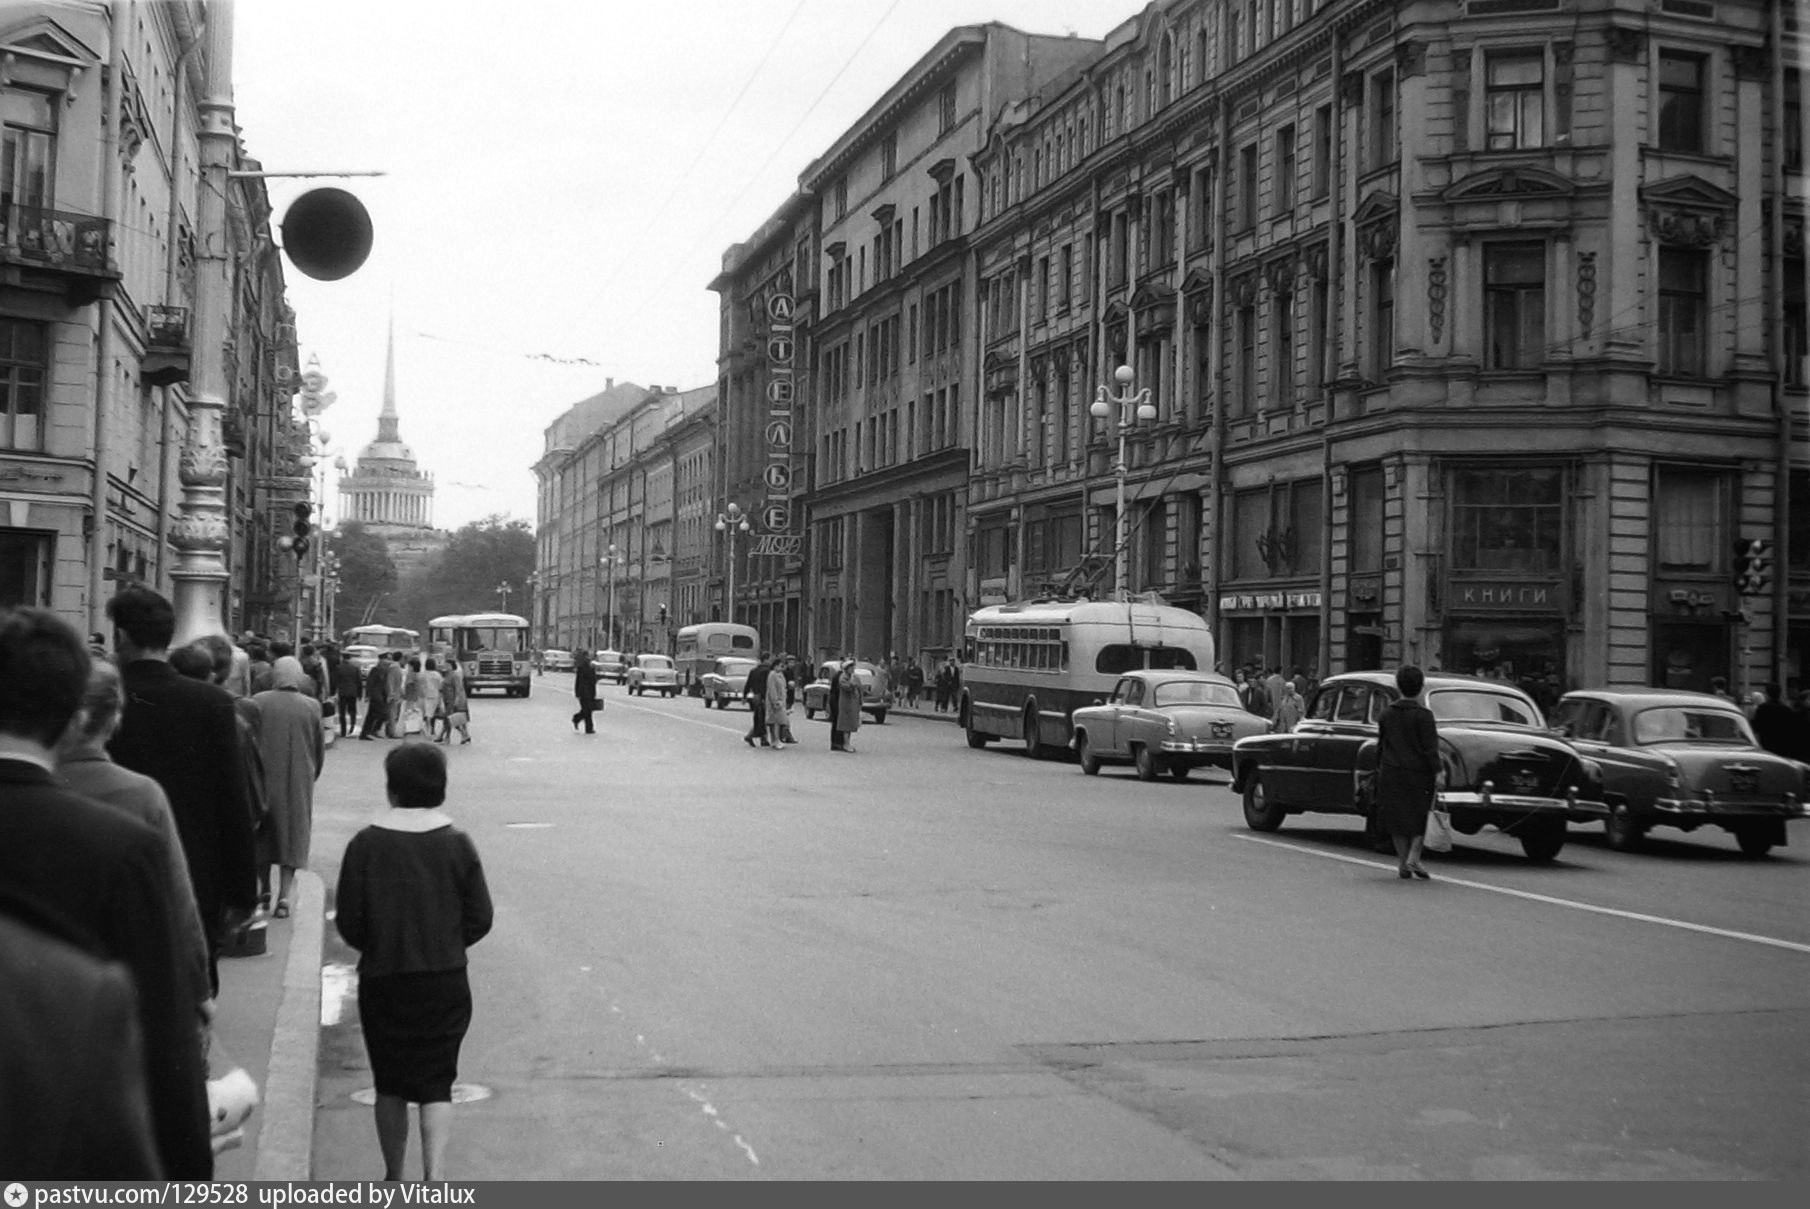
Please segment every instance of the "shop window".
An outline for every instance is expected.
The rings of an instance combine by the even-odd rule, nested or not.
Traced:
[[[1722,535],[1727,531],[1726,507],[1727,493],[1725,476],[1717,473],[1663,466],[1654,478],[1654,536],[1660,572],[1715,573],[1721,568]]]
[[[1529,468],[1456,471],[1453,476],[1452,535],[1452,565],[1455,570],[1555,573],[1562,563],[1563,473],[1559,468]]]
[[[1564,621],[1556,619],[1502,618],[1469,618],[1449,623],[1444,639],[1444,669],[1512,683],[1528,694],[1544,712],[1554,706],[1564,690]]]
[[[1658,369],[1661,374],[1701,378],[1706,371],[1707,279],[1707,256],[1700,251],[1661,246],[1659,250]]]
[[[1487,53],[1485,62],[1486,120],[1486,145],[1489,150],[1513,150],[1545,146],[1544,99],[1544,52],[1536,49]]]
[[[1661,51],[1658,57],[1659,86],[1658,145],[1662,150],[1701,155],[1704,149],[1706,57],[1700,55],[1674,51]]]
[[[53,539],[51,535],[15,530],[0,530],[0,608],[23,607],[49,607],[51,603],[51,576]]]
[[[1485,315],[1488,369],[1538,368],[1544,358],[1544,307],[1545,249],[1542,243],[1491,244],[1484,251]]]
[[[39,451],[45,446],[45,386],[48,374],[47,332],[44,325],[0,317],[0,447]]]

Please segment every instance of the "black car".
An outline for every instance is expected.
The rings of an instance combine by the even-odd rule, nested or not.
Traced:
[[[1453,674],[1428,673],[1424,700],[1437,721],[1444,778],[1438,797],[1459,833],[1472,836],[1489,824],[1519,839],[1529,860],[1550,861],[1565,843],[1568,821],[1601,821],[1607,817],[1599,767],[1549,731],[1535,701],[1512,683]],[[1258,832],[1278,829],[1289,814],[1318,811],[1361,815],[1377,839],[1374,796],[1378,717],[1399,695],[1391,672],[1367,671],[1338,674],[1322,682],[1311,696],[1302,722],[1293,731],[1241,739],[1234,747],[1233,789],[1242,793],[1246,823]]]

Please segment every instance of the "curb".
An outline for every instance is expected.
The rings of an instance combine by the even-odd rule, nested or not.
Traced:
[[[292,916],[294,926],[284,976],[266,1076],[263,1115],[252,1179],[261,1182],[310,1180],[311,1173],[314,1121],[318,1084],[321,999],[321,963],[324,938],[324,884],[317,873],[298,869],[295,877],[296,908]]]

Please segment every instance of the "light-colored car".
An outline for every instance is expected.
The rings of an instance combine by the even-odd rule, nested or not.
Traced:
[[[676,667],[673,658],[659,654],[643,654],[635,657],[627,672],[627,688],[630,695],[643,695],[650,692],[656,692],[668,697],[677,695],[679,690]]]
[[[626,659],[622,652],[607,649],[595,652],[593,663],[599,681],[609,680],[619,684],[625,682],[627,667]]]
[[[1230,770],[1235,741],[1267,732],[1268,720],[1246,711],[1232,682],[1222,675],[1188,670],[1136,670],[1121,676],[1108,701],[1073,711],[1074,744],[1083,773],[1096,776],[1104,762],[1132,762],[1140,779],[1150,782],[1165,770],[1178,780],[1185,780],[1194,768],[1211,765]]]
[[[832,679],[842,665],[841,660],[830,660],[820,664],[818,678],[805,686],[801,693],[807,721],[821,711],[827,715],[829,690]],[[872,664],[858,661],[855,665],[855,675],[862,688],[862,710],[873,717],[877,723],[884,723],[890,703],[881,695],[876,687],[875,669]]]
[[[542,671],[571,672],[575,670],[575,660],[571,651],[556,648],[543,651],[541,663]]]
[[[376,646],[361,644],[353,644],[342,648],[342,658],[352,663],[363,674],[367,674],[383,656]]]
[[[701,692],[707,709],[713,705],[720,709],[726,709],[732,703],[742,703],[745,686],[749,674],[758,663],[755,659],[740,657],[718,657],[700,679]]]
[[[1741,708],[1715,695],[1650,687],[1612,687],[1568,692],[1555,707],[1551,719],[1555,731],[1602,768],[1604,793],[1611,812],[1604,825],[1610,847],[1625,851],[1639,847],[1648,829],[1659,825],[1689,831],[1708,824],[1731,832],[1745,855],[1757,858],[1786,843],[1786,822],[1805,816],[1807,766],[1761,749]]]

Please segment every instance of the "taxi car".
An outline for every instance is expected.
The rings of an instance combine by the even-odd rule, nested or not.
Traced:
[[[1569,821],[1598,822],[1607,817],[1600,766],[1549,731],[1535,701],[1509,682],[1438,672],[1426,674],[1425,702],[1437,724],[1443,775],[1438,797],[1458,834],[1473,835],[1489,824],[1518,839],[1529,861],[1551,861],[1564,846]],[[1233,790],[1242,794],[1245,822],[1254,831],[1275,831],[1290,814],[1316,811],[1362,815],[1376,837],[1374,790],[1379,715],[1398,695],[1392,672],[1360,671],[1332,675],[1316,688],[1295,731],[1239,740],[1234,746]]]
[[[1245,709],[1232,682],[1222,675],[1192,670],[1134,670],[1121,676],[1108,700],[1073,711],[1074,746],[1084,775],[1097,775],[1104,762],[1132,762],[1141,780],[1152,781],[1164,770],[1178,780],[1185,780],[1194,768],[1214,765],[1230,770],[1235,741],[1267,732],[1269,721]]]
[[[656,692],[668,697],[675,696],[679,690],[676,667],[673,658],[660,654],[648,653],[633,657],[633,663],[627,668],[626,679],[628,691],[631,695],[643,695],[650,692]]]
[[[1786,841],[1786,821],[1804,817],[1809,766],[1761,749],[1741,708],[1712,694],[1658,688],[1612,687],[1568,692],[1553,709],[1553,728],[1603,769],[1605,799],[1611,811],[1604,824],[1610,846],[1623,851],[1638,848],[1650,827],[1675,827],[1687,832],[1708,824],[1731,832],[1744,855],[1758,859]]]
[[[714,705],[720,709],[727,709],[730,704],[743,702],[743,694],[748,676],[757,663],[755,659],[743,657],[718,657],[700,679],[700,687],[706,709]]]
[[[626,675],[626,660],[622,652],[609,649],[595,651],[593,663],[599,681],[609,680],[619,684],[624,682]]]
[[[575,670],[575,660],[571,651],[555,648],[542,651],[541,665],[542,671],[570,672]]]
[[[827,714],[829,693],[832,680],[844,662],[840,660],[827,660],[818,667],[818,678],[807,684],[802,691],[802,701],[807,721],[820,712]],[[878,690],[874,664],[858,660],[855,664],[855,675],[862,688],[862,712],[871,715],[877,723],[884,723],[890,703]]]

